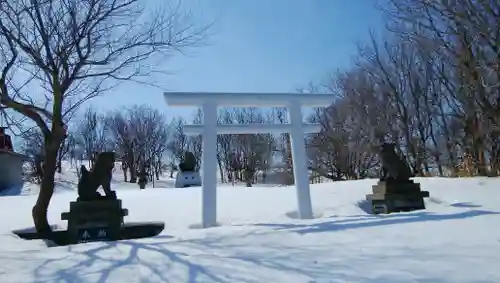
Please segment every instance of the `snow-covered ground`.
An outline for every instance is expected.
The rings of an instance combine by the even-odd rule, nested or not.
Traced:
[[[31,210],[36,198],[37,187],[27,184],[19,196],[0,196],[0,283],[57,282],[180,282],[285,282],[379,282],[383,283],[426,282],[500,282],[500,179],[486,178],[457,179],[430,178],[417,180],[432,194],[426,203],[428,210],[379,216],[368,215],[358,206],[376,180],[349,181],[311,185],[316,220],[294,220],[296,205],[294,187],[235,187],[224,185],[219,186],[218,205],[219,227],[207,229],[195,229],[201,218],[201,191],[199,187],[180,189],[171,188],[172,180],[165,179],[157,182],[155,187],[140,191],[137,185],[114,182],[114,188],[130,213],[125,221],[165,221],[166,227],[160,236],[146,239],[95,243],[49,248],[41,241],[24,241],[13,235],[10,230],[32,226]],[[58,185],[49,210],[50,224],[66,225],[59,215],[69,209],[69,202],[76,198],[74,170],[67,169],[58,179]],[[115,177],[121,178],[118,170]]]

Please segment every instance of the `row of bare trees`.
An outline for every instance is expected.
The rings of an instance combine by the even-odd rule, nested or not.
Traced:
[[[392,0],[390,5],[383,8],[389,17],[386,35],[381,39],[372,38],[370,43],[359,47],[359,53],[353,68],[339,72],[324,83],[314,85],[314,90],[321,90],[335,94],[338,100],[326,111],[318,111],[313,119],[323,124],[325,130],[311,139],[309,151],[311,168],[330,179],[357,179],[376,175],[377,160],[375,156],[376,150],[373,146],[384,140],[395,142],[408,158],[417,175],[457,176],[463,173],[463,164],[473,166],[466,171],[471,175],[498,175],[500,171],[500,35],[500,2],[496,1]]]
[[[88,166],[91,167],[95,153],[111,150],[116,152],[121,163],[125,181],[137,182],[137,173],[145,163],[151,168],[150,174],[158,179],[166,169],[170,169],[171,177],[187,151],[193,152],[197,162],[196,167],[200,168],[202,155],[201,136],[189,136],[184,133],[183,126],[187,123],[201,123],[203,113],[199,110],[192,121],[186,121],[182,118],[175,118],[171,121],[167,121],[164,115],[156,109],[146,106],[134,106],[127,109],[102,114],[89,107],[81,116],[76,116],[78,122],[70,124],[67,135],[58,152],[57,167],[60,173],[62,168],[62,160],[69,160],[73,166],[84,160],[89,162]],[[291,175],[291,155],[288,144],[289,139],[287,134],[278,136],[267,134],[218,135],[217,164],[222,182],[245,182],[249,184],[256,183],[258,172],[262,183],[271,171],[281,171],[283,180],[274,180],[274,182],[290,184],[293,179]],[[219,114],[219,122],[225,124],[286,123],[286,109],[232,108],[221,110]],[[43,134],[35,128],[23,133],[23,152],[32,158],[34,171],[39,167],[39,163],[43,158]]]
[[[154,176],[158,179],[164,167],[163,162],[167,144],[169,137],[169,131],[166,119],[158,110],[145,106],[137,106],[123,111],[117,111],[104,117],[103,135],[108,143],[108,147],[115,150],[121,158],[125,181],[127,181],[127,170],[129,171],[130,177],[130,182],[135,182],[137,178],[137,174],[141,169],[142,165],[150,168],[150,178]]]
[[[249,185],[257,181],[258,174],[260,174],[260,182],[264,182],[271,169],[281,170],[281,179],[273,182],[290,183],[291,163],[282,157],[290,156],[289,147],[284,143],[288,135],[284,134],[276,136],[269,133],[263,134],[241,134],[233,135],[223,134],[217,136],[217,164],[221,182],[245,182]],[[286,123],[286,109],[280,109],[233,108],[219,110],[218,121],[222,124],[245,124]],[[198,162],[198,167],[201,160],[201,136],[186,136],[183,131],[183,125],[188,121],[178,118],[172,124],[172,136],[167,146],[173,162],[179,162],[182,158],[185,151],[193,152]],[[202,122],[202,112],[198,111],[191,123],[196,124]]]
[[[58,154],[57,168],[60,174],[63,160],[69,160],[74,167],[84,160],[89,162],[88,167],[92,167],[97,152],[114,151],[121,162],[125,181],[137,182],[137,173],[144,165],[149,168],[150,178],[154,176],[158,179],[164,168],[164,160],[169,134],[169,129],[166,118],[156,109],[145,106],[135,106],[127,109],[114,111],[105,115],[97,112],[91,108],[87,109],[78,122],[68,129],[66,138],[61,144]],[[29,131],[24,132],[22,136],[24,141],[23,150],[26,155],[32,157],[32,171],[36,172],[39,167],[39,163],[44,159],[43,144],[43,134],[35,128]]]

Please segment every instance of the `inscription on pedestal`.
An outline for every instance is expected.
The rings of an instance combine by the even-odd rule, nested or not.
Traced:
[[[77,234],[77,243],[97,242],[98,241],[106,241],[113,240],[108,236],[110,235],[109,231],[109,227],[87,227],[89,228],[84,228],[78,229]]]
[[[99,241],[103,241],[118,240],[122,238],[121,231],[123,224],[123,219],[128,213],[127,209],[122,209],[121,200],[118,199],[114,200],[77,201],[70,203],[70,211],[62,214],[62,220],[68,220],[68,243],[79,243]]]

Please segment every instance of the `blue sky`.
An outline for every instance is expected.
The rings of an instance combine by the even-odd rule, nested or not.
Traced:
[[[173,91],[244,92],[291,92],[311,81],[324,79],[328,72],[348,67],[352,57],[356,52],[356,42],[367,40],[370,29],[378,32],[383,26],[381,13],[374,8],[375,0],[186,0],[182,0],[186,7],[190,7],[197,19],[204,21],[216,21],[212,31],[215,35],[210,38],[210,45],[195,50],[187,57],[180,55],[162,63],[162,68],[173,73],[162,78],[162,85]],[[192,109],[180,108],[168,108],[163,99],[162,90],[147,86],[126,84],[119,87],[102,97],[94,100],[90,103],[99,109],[106,110],[137,104],[148,104],[165,112],[170,117],[181,115],[187,118],[192,116]]]

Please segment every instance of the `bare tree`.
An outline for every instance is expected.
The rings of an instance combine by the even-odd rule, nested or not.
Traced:
[[[234,183],[234,177],[235,168],[238,167],[235,163],[235,159],[233,155],[232,148],[232,136],[227,134],[221,134],[217,136],[217,159],[220,177],[221,182],[230,181]],[[218,118],[220,124],[232,124],[233,120],[230,112],[226,110],[221,111]],[[231,166],[235,164],[237,166]]]
[[[466,151],[470,152],[479,174],[483,175],[487,174],[488,169],[486,157],[488,150],[491,154],[495,150],[492,146],[498,144],[498,137],[500,89],[498,85],[500,81],[499,61],[500,57],[500,34],[492,27],[500,24],[499,10],[500,4],[495,1],[484,1],[463,3],[456,1],[392,1],[388,11],[392,21],[393,31],[410,42],[421,46],[424,42],[441,61],[436,66],[437,78],[447,99],[446,104],[452,110],[447,114],[454,115],[453,119],[463,128],[459,133],[463,133],[459,147],[462,152]]]
[[[239,181],[243,181],[250,185],[254,183],[257,179],[257,173],[261,173],[264,181],[272,162],[272,155],[276,147],[276,142],[273,135],[269,134],[239,134],[235,135],[225,134],[217,136],[217,160],[219,169],[220,179],[223,182],[229,181],[234,182]],[[183,126],[185,122],[182,118],[172,120],[171,127],[172,132],[167,147],[171,157],[171,165],[181,161],[186,151],[191,151],[197,159],[197,167],[200,166],[202,151],[202,136],[186,136],[183,130]],[[229,124],[270,123],[272,119],[272,115],[264,115],[264,112],[255,108],[230,108],[219,111],[218,119],[220,124]],[[192,122],[194,124],[202,123],[202,112],[198,109]]]
[[[163,119],[158,121],[162,123],[157,125],[158,126],[155,132],[154,131],[153,141],[150,154],[151,156],[151,178],[156,177],[157,180],[159,180],[161,175],[165,171],[164,160],[165,154],[167,151],[167,145],[170,134],[170,127],[166,126],[165,119]]]
[[[264,181],[271,162],[271,157],[275,144],[274,137],[270,134],[237,134],[235,135],[219,135],[218,140],[217,157],[221,180],[223,183],[226,179],[231,182],[244,181],[249,185],[256,181],[256,174],[261,172]],[[264,112],[255,108],[234,108],[230,109],[225,109],[219,113],[219,122],[225,124],[249,124],[270,123],[271,119],[269,115],[264,115]]]
[[[167,145],[167,148],[173,158],[172,162],[177,163],[181,162],[184,157],[184,153],[188,150],[189,143],[188,137],[184,134],[183,127],[185,123],[184,119],[178,118],[172,121],[170,126],[172,130],[172,135]]]
[[[30,168],[29,176],[31,180],[35,181],[37,183],[41,183],[42,173],[42,157],[44,152],[43,147],[44,140],[43,139],[43,135],[37,128],[34,127],[22,133],[23,142],[22,151],[25,155],[29,157],[29,162]]]
[[[311,168],[325,177],[335,179],[363,178],[374,175],[377,163],[373,149],[379,142],[388,141],[395,142],[418,175],[457,175],[462,167],[460,156],[467,156],[475,168],[468,173],[482,175],[500,173],[500,156],[498,119],[500,111],[500,88],[496,87],[500,78],[498,70],[500,38],[497,31],[490,28],[499,24],[499,3],[492,1],[484,1],[463,3],[455,1],[393,0],[389,6],[389,29],[382,40],[371,39],[367,46],[360,46],[358,55],[350,69],[332,75],[324,85],[317,85],[336,95],[337,99],[331,107],[324,111],[319,111],[310,118],[323,124],[323,131],[309,140],[309,155]]]
[[[80,121],[77,125],[77,135],[78,137],[76,141],[83,151],[84,157],[89,161],[89,166],[93,167],[93,155],[97,152],[103,152],[109,143],[107,135],[104,121],[104,117],[91,108],[88,108]]]
[[[193,135],[195,136],[190,136],[186,137],[187,139],[187,150],[193,153],[196,159],[196,165],[195,170],[199,170],[201,164],[202,150],[202,136],[200,135]],[[193,124],[201,124],[203,120],[203,113],[201,109],[202,108],[198,108],[195,113],[192,123]]]
[[[124,173],[124,179],[127,180],[127,169],[130,174],[130,182],[136,182],[137,172],[142,165],[146,164],[153,169],[150,173],[155,172],[158,180],[162,170],[162,163],[164,154],[167,148],[167,143],[169,136],[169,127],[167,126],[166,119],[157,109],[142,105],[119,111],[112,113],[106,117],[106,129],[109,136],[115,145],[117,151],[121,157]]]
[[[130,130],[129,122],[127,120],[126,113],[123,111],[116,111],[111,113],[106,116],[105,126],[108,132],[110,140],[114,145],[115,150],[117,153],[122,163],[122,169],[124,176],[124,181],[127,181],[127,171],[130,170],[130,181],[135,182],[136,173],[134,169],[135,160],[133,139],[134,139]]]
[[[75,151],[75,149],[77,145],[77,140],[74,134],[75,133],[69,132],[67,135],[66,139],[64,139],[60,146],[57,159],[57,169],[58,173],[62,173],[62,161],[67,158],[70,153]],[[74,157],[69,156],[71,158],[70,159]],[[72,160],[69,161],[72,162]]]
[[[128,122],[131,136],[133,137],[134,150],[135,156],[137,156],[134,168],[138,169],[145,164],[154,170],[157,170],[157,177],[158,179],[161,172],[162,157],[166,150],[166,147],[169,136],[169,129],[167,125],[165,116],[156,109],[146,106],[137,106],[128,110]]]
[[[154,15],[148,16],[138,0],[118,0],[114,1],[98,0],[87,1],[69,0],[56,1],[44,0],[14,0],[1,2],[0,9],[0,49],[1,54],[0,101],[2,106],[12,109],[23,116],[27,117],[39,127],[44,137],[45,151],[44,174],[38,199],[32,211],[35,227],[42,236],[49,238],[51,231],[47,218],[47,210],[54,190],[54,176],[60,145],[65,137],[63,118],[76,110],[83,103],[116,85],[120,81],[140,80],[140,78],[151,74],[153,70],[149,60],[161,61],[167,55],[198,45],[205,38],[207,27],[196,27],[188,14],[181,12],[180,6],[169,11],[157,8]],[[25,90],[29,85],[30,91]]]

